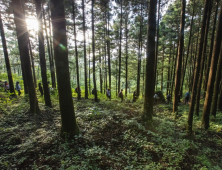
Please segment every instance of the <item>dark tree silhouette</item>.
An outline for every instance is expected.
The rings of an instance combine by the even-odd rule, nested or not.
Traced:
[[[53,35],[54,41],[53,41],[56,70],[57,81],[59,97],[60,110],[61,114],[61,120],[62,126],[61,128],[62,136],[65,136],[67,134],[71,137],[79,133],[78,127],[76,122],[73,102],[72,97],[72,93],[71,88],[69,71],[68,54],[67,44],[66,29],[66,24],[64,8],[63,0],[50,0],[51,4],[51,18],[53,31]]]

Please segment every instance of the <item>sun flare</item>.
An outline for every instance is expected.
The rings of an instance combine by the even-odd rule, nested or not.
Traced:
[[[38,21],[35,19],[33,19],[29,18],[31,19],[26,19],[27,26],[28,30],[33,31],[38,31]]]

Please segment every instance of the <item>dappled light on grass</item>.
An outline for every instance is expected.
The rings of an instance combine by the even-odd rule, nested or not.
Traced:
[[[188,112],[188,106],[182,105],[179,108],[179,114],[176,121],[172,109],[172,105],[156,105],[154,109],[153,126],[151,129],[146,127],[141,118],[142,108],[140,103],[122,103],[117,99],[112,99],[112,101],[107,101],[101,100],[98,104],[91,100],[81,100],[75,103],[76,118],[80,131],[80,135],[71,140],[62,139],[60,136],[61,121],[57,96],[52,96],[53,109],[43,106],[44,101],[39,95],[40,107],[42,111],[40,115],[36,117],[28,113],[28,103],[23,99],[16,100],[10,104],[4,112],[0,124],[0,145],[3,146],[0,150],[1,155],[0,162],[1,169],[8,169],[29,167],[30,169],[41,168],[45,169],[49,168],[88,169],[123,169],[127,167],[129,169],[163,169],[170,168],[193,169],[200,169],[206,167],[213,169],[218,168],[222,166],[220,155],[222,152],[222,142],[220,138],[222,137],[222,113],[218,114],[217,118],[212,121],[209,132],[204,132],[201,128],[198,118],[194,117],[194,133],[191,137],[186,134],[186,123]]]

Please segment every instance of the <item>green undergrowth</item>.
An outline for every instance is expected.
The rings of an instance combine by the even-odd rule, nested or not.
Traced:
[[[135,103],[125,102],[121,103],[119,98],[109,101],[106,97],[100,98],[100,103],[94,103],[92,95],[88,100],[83,99],[78,101],[74,98],[75,112],[76,118],[80,131],[80,135],[71,140],[62,139],[59,134],[61,125],[58,98],[52,96],[53,109],[44,106],[43,98],[38,95],[41,111],[40,115],[33,115],[28,112],[29,106],[26,98],[21,97],[11,102],[9,107],[5,105],[4,112],[0,113],[1,117],[0,122],[0,169],[51,169],[86,170],[90,169],[94,170],[101,169],[167,169],[213,169],[217,170],[222,169],[222,114],[220,111],[216,118],[211,118],[211,126],[209,131],[204,131],[201,127],[200,116],[194,116],[194,132],[190,137],[186,133],[186,125],[189,108],[188,105],[181,104],[179,108],[179,113],[177,117],[172,113],[172,105],[158,105],[154,106],[153,126],[148,129],[141,118],[142,110],[142,99]]]

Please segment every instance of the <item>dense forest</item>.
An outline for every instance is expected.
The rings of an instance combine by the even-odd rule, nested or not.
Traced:
[[[218,170],[222,168],[222,40],[222,1],[218,0],[0,0],[0,31],[1,35],[0,50],[0,169],[90,169],[94,170],[107,169],[208,169]]]

